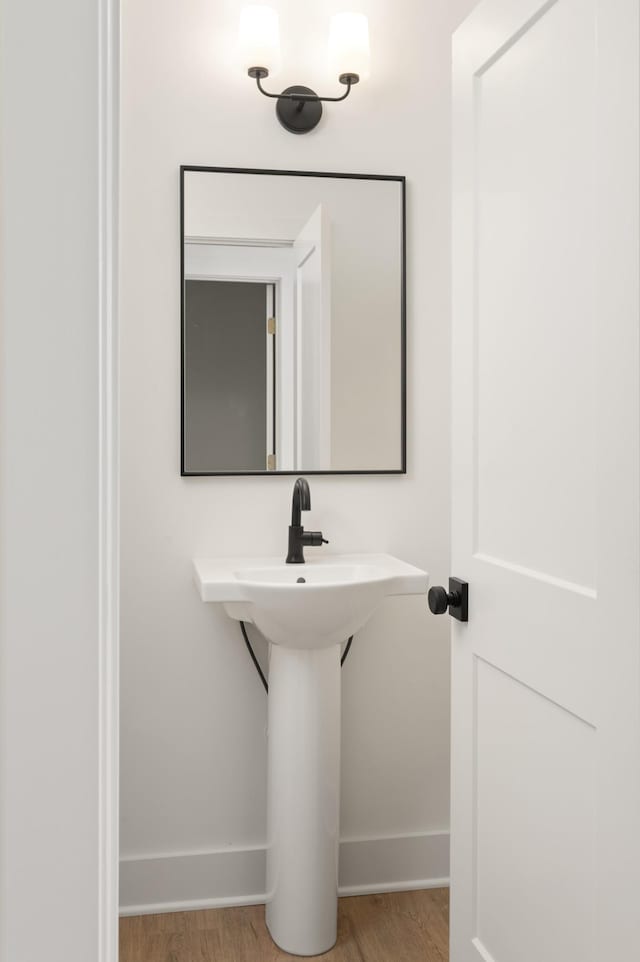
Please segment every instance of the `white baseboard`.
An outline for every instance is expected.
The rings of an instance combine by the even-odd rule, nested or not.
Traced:
[[[122,858],[120,862],[120,915],[127,916],[265,903],[266,849],[261,847],[252,849],[232,848],[219,851]],[[340,845],[339,895],[344,896],[371,894],[444,886],[448,885],[449,863],[449,834],[443,832],[372,839],[344,839]]]

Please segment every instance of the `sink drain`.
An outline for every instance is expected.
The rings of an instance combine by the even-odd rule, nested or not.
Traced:
[[[299,577],[296,581],[296,583],[300,584],[301,583],[306,583],[306,579],[303,577]]]

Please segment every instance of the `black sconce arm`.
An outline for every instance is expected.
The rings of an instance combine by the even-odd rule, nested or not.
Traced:
[[[262,77],[269,75],[260,68],[250,68],[249,75],[255,78],[258,88],[263,95],[270,98],[280,100],[291,100],[303,103],[306,102],[339,102],[344,100],[348,97],[353,85],[359,81],[359,76],[356,74],[342,74],[339,79],[341,83],[345,84],[347,88],[343,95],[334,97],[321,97],[314,93],[309,94],[299,93],[271,93],[265,90],[261,82]]]

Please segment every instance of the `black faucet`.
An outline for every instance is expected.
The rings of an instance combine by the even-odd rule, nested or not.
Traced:
[[[322,532],[305,532],[301,522],[301,511],[310,510],[311,504],[309,484],[305,478],[299,477],[295,482],[293,491],[291,524],[289,528],[288,553],[286,560],[286,564],[301,564],[305,562],[303,550],[304,546],[319,546],[328,542],[323,537]]]

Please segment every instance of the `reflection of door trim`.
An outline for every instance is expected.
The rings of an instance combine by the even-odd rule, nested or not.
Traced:
[[[270,470],[275,470],[277,463],[277,430],[278,408],[277,399],[276,336],[277,324],[278,284],[269,282],[266,286],[265,317],[266,361],[266,450],[266,467]]]
[[[247,283],[278,284],[282,278],[276,277],[246,276],[238,275],[189,273],[185,275],[184,281],[191,281],[195,280],[206,281],[231,282]]]
[[[290,248],[294,245],[292,241],[283,239],[255,238],[231,237],[218,237],[200,236],[195,235],[184,237],[184,244],[191,244],[221,246],[232,246],[262,248]]]
[[[317,246],[314,244],[310,245],[308,249],[301,259],[297,263],[297,268],[301,268],[315,251]]]

